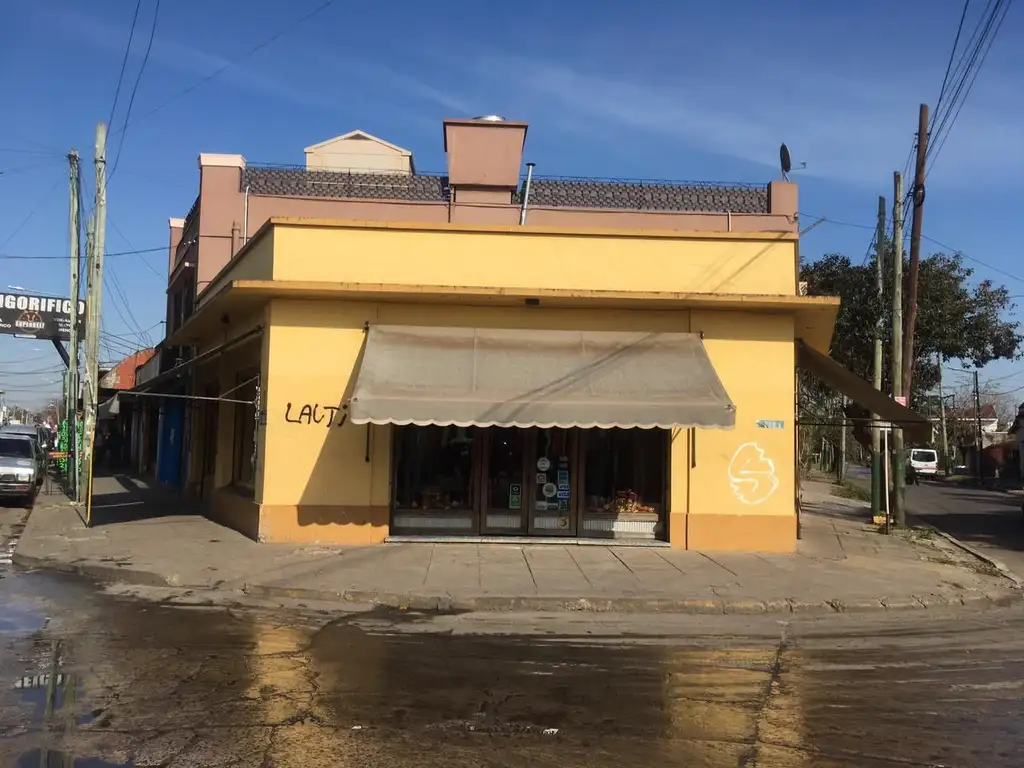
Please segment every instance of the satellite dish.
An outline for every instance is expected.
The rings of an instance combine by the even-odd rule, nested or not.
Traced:
[[[788,181],[788,175],[792,168],[791,154],[786,144],[782,143],[780,147],[780,162],[782,175],[784,180]]]

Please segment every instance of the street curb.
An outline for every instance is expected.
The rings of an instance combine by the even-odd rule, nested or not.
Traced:
[[[1024,589],[1024,580],[1002,562],[985,554],[974,547],[943,531],[928,523],[923,522],[915,514],[908,514],[907,518],[917,527],[927,529],[960,549],[994,568],[999,574],[1013,583],[1016,590]]]
[[[250,597],[353,605],[368,605],[431,612],[460,612],[612,613],[629,614],[654,613],[693,615],[741,615],[788,614],[821,615],[852,613],[912,611],[956,607],[979,608],[1008,606],[1024,599],[1024,590],[1012,589],[973,593],[957,596],[927,594],[873,599],[808,601],[785,598],[763,600],[642,597],[500,596],[493,595],[459,596],[440,594],[351,589],[342,592],[255,584],[213,586],[184,584],[149,571],[102,564],[60,561],[50,558],[23,555],[15,551],[12,561],[21,567],[52,570],[81,576],[105,583],[211,591],[223,593],[240,592]]]
[[[685,599],[630,597],[601,598],[550,596],[511,597],[487,595],[460,597],[447,594],[403,593],[368,590],[347,590],[341,592],[247,584],[241,590],[244,594],[255,597],[373,605],[406,610],[465,612],[519,612],[662,613],[698,615],[819,614],[882,612],[963,606],[976,608],[1011,605],[1024,597],[1018,591],[976,593],[957,598],[943,595],[917,595],[898,598],[867,599],[850,602],[838,600],[807,602],[787,598],[768,600]]]
[[[943,531],[931,524],[923,522],[916,514],[908,511],[906,515],[908,523],[916,527],[929,530],[970,555],[994,568],[1000,575],[1013,583],[1015,589],[1024,590],[1024,580],[1002,562],[985,554],[972,546],[965,543],[954,536]]]
[[[29,556],[21,554],[15,549],[12,558],[13,563],[22,567],[34,569],[46,569],[85,577],[109,583],[119,583],[151,587],[184,586],[179,584],[173,584],[159,575],[152,572],[109,565],[101,565],[89,563],[57,561],[51,558]]]

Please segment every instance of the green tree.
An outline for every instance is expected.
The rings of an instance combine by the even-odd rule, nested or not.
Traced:
[[[938,384],[937,353],[947,360],[960,360],[979,368],[997,359],[1019,358],[1023,339],[1017,322],[1006,318],[1014,306],[1008,289],[986,280],[971,284],[973,272],[957,254],[936,253],[920,261],[914,369],[911,403]],[[873,373],[873,334],[876,320],[881,315],[883,322],[883,381],[886,388],[890,387],[891,270],[887,269],[882,301],[877,300],[875,255],[860,266],[841,254],[827,254],[818,261],[802,266],[801,280],[808,282],[808,294],[840,296],[842,300],[831,351],[833,357],[864,378],[871,380]],[[909,308],[904,285],[904,313]],[[910,273],[906,264],[904,274]]]

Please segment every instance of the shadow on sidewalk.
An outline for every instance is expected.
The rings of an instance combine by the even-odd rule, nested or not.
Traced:
[[[201,516],[202,511],[199,503],[184,498],[177,489],[161,486],[123,474],[101,474],[93,477],[91,520],[92,527],[116,523],[176,516]]]

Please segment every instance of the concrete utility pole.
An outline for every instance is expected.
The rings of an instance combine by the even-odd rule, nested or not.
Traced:
[[[883,268],[887,208],[885,198],[879,195],[878,202],[876,241],[876,287],[878,303],[878,308],[874,337],[874,358],[873,385],[878,391],[882,390],[882,337],[884,327],[882,313],[882,301],[884,293]],[[871,508],[873,517],[879,515],[883,507],[883,494],[888,492],[884,487],[881,433],[878,423],[880,418],[879,414],[872,414]]]
[[[976,369],[973,376],[974,382],[975,416],[976,422],[976,457],[977,475],[979,482],[983,482],[983,437],[981,419],[981,412],[979,374]]]
[[[903,312],[902,301],[903,279],[903,181],[901,172],[894,172],[894,196],[893,215],[894,227],[893,250],[893,286],[891,342],[891,386],[893,398],[897,400],[905,395],[902,388],[903,348]],[[902,428],[897,427],[893,430],[892,453],[892,471],[894,491],[891,506],[895,523],[899,526],[905,526],[906,518],[905,503],[905,471],[904,438]]]
[[[69,312],[70,331],[69,344],[69,363],[66,378],[65,407],[67,416],[68,442],[68,490],[72,498],[78,498],[77,491],[79,483],[76,439],[77,431],[77,404],[79,387],[78,322],[78,301],[80,293],[80,247],[81,229],[79,203],[80,199],[80,160],[78,152],[73,149],[68,156],[70,167],[69,190],[70,276],[70,292],[69,296],[71,305]]]
[[[943,360],[941,354],[937,353],[936,357],[938,369],[938,390],[940,405],[940,423],[942,434],[943,465],[946,476],[950,476],[950,455],[948,445],[948,436],[946,419],[945,400],[943,389]]]
[[[908,398],[911,392],[914,361],[914,345],[918,298],[918,280],[925,194],[926,159],[928,146],[928,120],[929,110],[927,104],[920,104],[915,173],[913,191],[913,207],[908,290],[908,305],[903,343],[903,359],[904,363],[902,391]]]
[[[841,424],[840,435],[839,456],[837,468],[837,481],[841,486],[845,481],[845,470],[847,462],[847,453],[846,449],[847,439],[847,428],[845,412],[846,400],[845,396],[841,395],[839,400]]]
[[[86,308],[86,370],[87,390],[84,405],[83,450],[87,479],[93,475],[95,432],[98,404],[99,357],[102,304],[103,267],[105,244],[106,206],[106,151],[107,125],[99,122],[96,132],[95,155],[95,220],[90,219],[91,246],[88,250]],[[79,491],[79,501],[84,501],[84,494]]]

